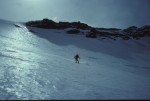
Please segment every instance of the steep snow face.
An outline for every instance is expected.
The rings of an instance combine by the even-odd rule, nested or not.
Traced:
[[[35,28],[31,28],[27,29],[23,24],[8,22],[4,21],[0,21],[0,44],[1,42],[0,52],[0,99],[149,99],[150,97],[150,62],[149,64],[150,58],[150,42],[148,38],[140,40],[130,40],[126,41],[122,40],[105,40],[101,39],[97,40],[93,39],[85,38],[84,35],[70,35],[66,34],[66,30],[47,30]],[[80,60],[80,64],[76,64],[73,58],[76,53],[79,53],[81,58]],[[32,30],[34,33],[29,32]],[[16,24],[17,26],[13,25]]]

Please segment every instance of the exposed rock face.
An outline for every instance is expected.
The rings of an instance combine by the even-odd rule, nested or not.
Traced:
[[[37,21],[30,21],[26,23],[26,26],[36,27],[40,28],[49,29],[60,29],[73,28],[71,29],[67,31],[66,30],[67,34],[75,34],[84,33],[87,38],[99,38],[97,37],[104,39],[108,38],[116,40],[118,38],[120,38],[124,40],[135,39],[139,39],[143,37],[147,37],[146,36],[150,37],[150,26],[148,25],[144,26],[140,28],[136,27],[137,26],[132,26],[122,30],[123,29],[111,28],[95,28],[88,25],[84,23],[79,22],[81,21],[75,22],[61,22],[57,23],[53,21],[46,18],[45,19]],[[85,33],[80,31],[81,30],[89,30]]]
[[[26,23],[26,26],[30,26],[35,27],[49,29],[59,29],[74,28],[81,29],[86,30],[84,29],[92,28],[86,24],[79,22],[61,22],[57,23],[53,21],[46,18],[41,21],[30,21]]]

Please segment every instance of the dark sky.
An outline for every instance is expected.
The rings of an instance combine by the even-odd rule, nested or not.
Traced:
[[[150,0],[0,0],[0,19],[10,20],[11,21],[24,22],[32,20],[40,20],[44,18],[47,18],[52,19],[56,21],[71,21],[69,22],[76,21],[80,21],[89,24],[90,26],[112,28],[112,27],[119,28],[125,28],[131,26],[136,26],[140,27],[146,25],[150,25]]]

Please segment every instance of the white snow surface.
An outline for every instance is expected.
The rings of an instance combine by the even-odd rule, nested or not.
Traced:
[[[31,33],[23,24],[4,21],[0,20],[0,99],[10,100],[11,99],[23,99],[27,100],[40,99],[102,99],[150,99],[150,38],[144,38],[140,40],[123,40],[119,39],[115,41],[110,39],[95,39],[87,38],[83,35],[72,35],[66,34],[66,30],[54,30],[50,29],[28,28],[36,33]],[[77,53],[81,56],[80,64],[75,63],[73,56]],[[19,25],[20,27],[13,26],[15,24]]]

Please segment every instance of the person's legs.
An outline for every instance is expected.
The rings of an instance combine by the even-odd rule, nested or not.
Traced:
[[[75,59],[75,63],[79,63],[79,59]]]

